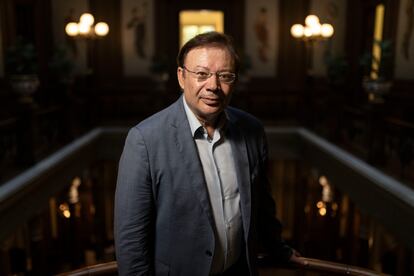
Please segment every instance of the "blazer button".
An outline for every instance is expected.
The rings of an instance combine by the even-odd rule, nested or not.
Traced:
[[[206,249],[205,254],[210,257],[212,256],[212,252],[208,250],[207,251]]]

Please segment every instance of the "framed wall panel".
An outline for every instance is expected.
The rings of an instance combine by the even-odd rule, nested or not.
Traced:
[[[2,21],[2,15],[0,12],[0,78],[3,78],[4,76],[4,57],[3,42],[3,38]]]
[[[251,60],[251,69],[250,73],[252,76],[265,77],[275,77],[277,69],[278,46],[277,41],[278,33],[279,11],[279,1],[269,0],[246,0],[245,3],[246,7],[245,36],[245,56]]]
[[[122,0],[121,9],[121,28],[122,46],[123,64],[124,76],[146,76],[150,74],[149,68],[151,64],[151,60],[154,54],[154,30],[153,7],[154,5],[153,0]]]
[[[414,0],[400,0],[398,29],[397,36],[397,40],[395,52],[395,79],[414,80]]]

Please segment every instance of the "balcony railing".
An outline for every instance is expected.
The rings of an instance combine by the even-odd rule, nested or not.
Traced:
[[[284,275],[283,270],[296,271],[300,273],[294,275],[311,275],[315,276],[320,275],[328,275],[332,276],[343,275],[368,276],[381,276],[386,274],[379,273],[368,269],[332,262],[309,258],[305,258],[305,266],[300,267],[298,266],[293,266],[281,268],[269,266],[259,268],[259,275]],[[111,262],[91,266],[64,273],[59,274],[56,276],[91,276],[100,275],[113,276],[118,275],[116,260]]]
[[[393,229],[393,233],[409,247],[414,248],[414,203],[414,190],[363,161],[322,138],[303,128],[267,128],[266,130],[269,143],[269,151],[270,158],[283,159],[293,158],[302,160],[325,173],[335,185],[340,190],[348,195],[365,212],[389,229]]]
[[[366,212],[393,231],[393,234],[410,247],[414,246],[414,191],[403,184],[388,176],[364,162],[303,128],[267,128],[270,159],[296,159],[306,162],[328,174],[336,187],[345,193]],[[123,145],[127,130],[120,128],[97,128],[71,143],[42,161],[23,173],[0,186],[0,242],[11,235],[15,229],[22,225],[41,210],[46,208],[48,199],[66,188],[75,175],[80,175],[84,169],[94,162],[101,160],[107,160],[118,161]],[[319,260],[309,259],[306,270],[332,269],[339,275],[344,272],[348,275],[380,275],[363,269]],[[88,268],[99,273],[100,269],[114,269],[114,262],[100,266],[95,266]]]

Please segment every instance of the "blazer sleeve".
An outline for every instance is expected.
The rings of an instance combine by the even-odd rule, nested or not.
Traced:
[[[115,243],[116,256],[118,264],[118,269],[119,275],[153,275],[152,238],[154,219],[154,205],[148,154],[144,139],[140,133],[139,129],[136,127],[130,130],[127,136],[123,152],[120,159],[115,196],[114,225]]]
[[[260,162],[261,170],[261,178],[259,207],[259,218],[258,222],[259,236],[264,247],[274,260],[279,263],[287,263],[292,254],[292,250],[281,237],[282,225],[280,221],[275,217],[276,211],[275,203],[269,191],[270,185],[267,175],[268,167],[268,151],[265,133],[263,132],[261,147],[261,158]]]

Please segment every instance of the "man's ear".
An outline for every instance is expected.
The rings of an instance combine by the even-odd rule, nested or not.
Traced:
[[[184,89],[184,75],[183,68],[179,67],[177,69],[177,78],[180,86],[183,91]]]

